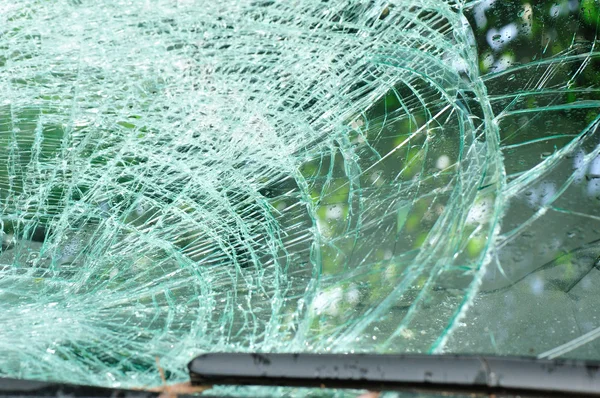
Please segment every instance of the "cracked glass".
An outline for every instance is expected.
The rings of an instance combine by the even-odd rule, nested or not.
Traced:
[[[156,357],[170,382],[187,380],[185,364],[195,356],[209,351],[288,352],[471,353],[600,359],[600,261],[600,55],[596,49],[600,7],[596,0],[530,1],[455,1],[447,0],[358,1],[160,0],[153,1],[19,0],[0,3],[0,222],[0,372],[1,376],[112,386],[138,387],[161,384]]]

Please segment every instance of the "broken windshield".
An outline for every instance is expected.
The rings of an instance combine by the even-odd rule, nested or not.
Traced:
[[[156,357],[172,383],[187,379],[185,363],[206,352],[470,353],[599,359],[600,224],[599,54],[595,46],[600,13],[597,1],[353,1],[140,1],[20,0],[0,4],[0,194],[2,247],[0,257],[0,375],[13,377],[129,387],[161,384]]]

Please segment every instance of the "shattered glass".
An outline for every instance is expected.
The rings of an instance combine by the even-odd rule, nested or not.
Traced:
[[[457,352],[600,358],[600,295],[600,131],[600,55],[596,48],[600,5],[594,0],[550,2],[430,0],[364,1],[157,0],[153,1],[20,0],[0,3],[0,192],[2,246],[0,260],[0,376],[117,386],[160,385],[157,357],[170,382],[187,380],[185,364],[195,356],[208,351],[436,353]]]

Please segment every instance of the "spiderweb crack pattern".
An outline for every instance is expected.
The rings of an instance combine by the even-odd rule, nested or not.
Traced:
[[[199,353],[210,351],[332,351],[429,352],[442,349],[477,294],[498,234],[505,201],[526,176],[506,167],[501,147],[500,123],[519,112],[516,96],[488,93],[490,82],[480,75],[472,30],[462,12],[473,4],[441,0],[352,2],[305,0],[299,2],[242,0],[206,3],[186,0],[84,2],[21,0],[0,5],[0,188],[2,239],[0,264],[0,371],[2,375],[116,386],[159,385],[154,358],[158,356],[171,381],[187,379],[182,365]],[[532,91],[549,88],[555,61],[547,62],[548,73]]]

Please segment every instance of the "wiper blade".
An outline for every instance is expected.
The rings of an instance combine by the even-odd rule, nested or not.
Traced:
[[[525,396],[570,396],[578,395],[600,396],[600,362],[576,360],[547,360],[531,358],[458,355],[389,355],[367,354],[263,354],[241,353],[214,353],[201,355],[188,364],[192,385],[221,384],[250,385],[266,385],[413,391],[520,395]]]

